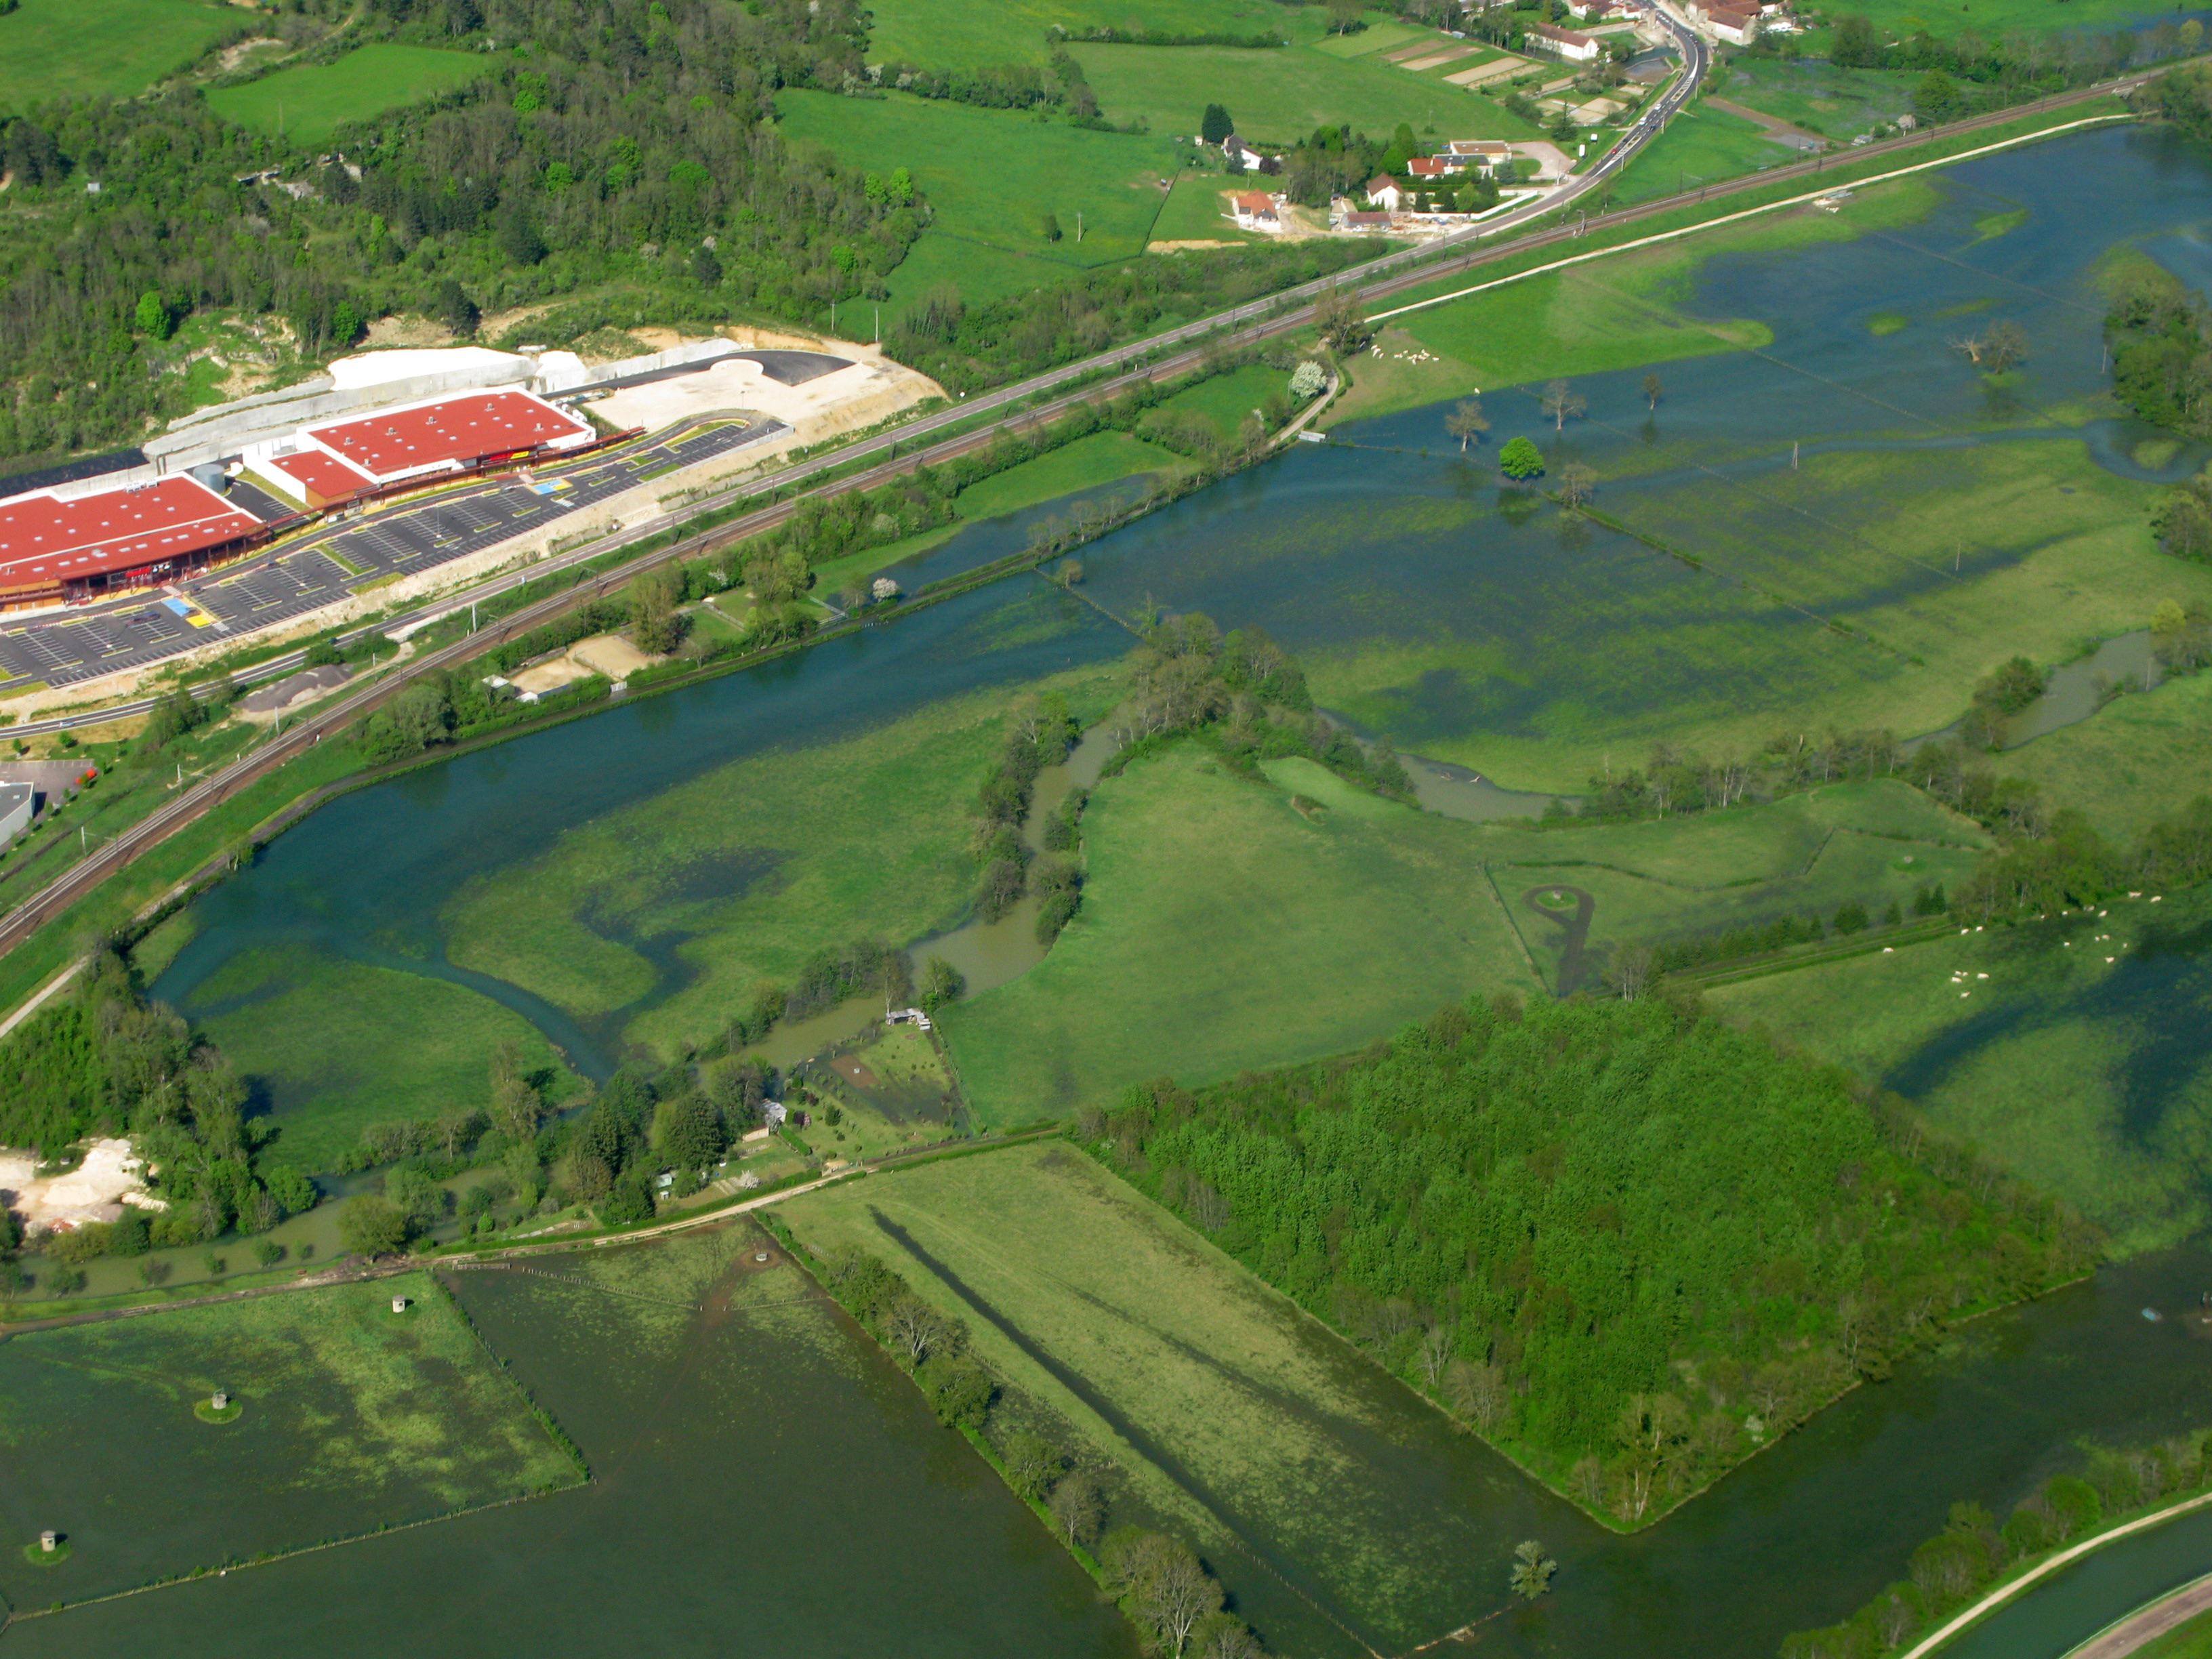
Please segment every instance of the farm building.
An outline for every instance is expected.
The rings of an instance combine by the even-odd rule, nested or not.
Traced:
[[[263,522],[193,476],[179,474],[138,485],[63,498],[47,491],[0,501],[0,611],[33,608],[168,581],[258,543],[263,534]]]
[[[1526,40],[1530,50],[1544,52],[1569,62],[1585,63],[1595,61],[1604,53],[1601,43],[1589,36],[1548,24],[1536,23],[1527,30]]]
[[[1707,12],[1706,21],[1717,38],[1726,43],[1747,46],[1758,36],[1760,19],[1754,14],[1716,6]]]

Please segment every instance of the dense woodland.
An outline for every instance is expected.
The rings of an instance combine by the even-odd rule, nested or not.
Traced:
[[[2100,1237],[2078,1218],[1929,1136],[1900,1101],[1863,1098],[1843,1079],[1686,1010],[1647,1001],[1521,1006],[1504,998],[1453,1009],[1356,1055],[1185,1092],[1167,1081],[1129,1091],[1116,1111],[1079,1115],[1077,1138],[1390,1368],[1565,1485],[1581,1501],[1630,1524],[1650,1519],[1862,1378],[1877,1378],[1962,1315],[2069,1279],[2098,1260]]]

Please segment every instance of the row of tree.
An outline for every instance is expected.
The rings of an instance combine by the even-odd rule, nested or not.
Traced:
[[[36,1149],[50,1158],[93,1135],[128,1135],[148,1170],[148,1191],[163,1207],[153,1212],[129,1207],[116,1223],[85,1224],[55,1238],[49,1251],[67,1266],[104,1254],[142,1255],[154,1245],[184,1245],[266,1231],[288,1214],[311,1208],[319,1198],[313,1182],[276,1156],[276,1126],[246,1115],[250,1090],[219,1050],[195,1035],[174,1010],[145,1000],[128,963],[112,950],[97,951],[69,994],[49,1003],[0,1042],[0,1145]]]
[[[2079,1472],[2047,1476],[2017,1505],[2000,1527],[1987,1507],[1970,1500],[1952,1504],[1943,1529],[1913,1551],[1905,1577],[1885,1587],[1850,1618],[1834,1626],[1791,1634],[1780,1647],[1781,1659],[1881,1659],[2001,1578],[2016,1572],[2027,1563],[2097,1530],[2107,1518],[2205,1486],[2212,1477],[2212,1433],[2198,1430],[2148,1444],[2119,1449],[2090,1446]]]
[[[1129,1091],[1114,1112],[1079,1115],[1075,1136],[1393,1370],[1589,1504],[1635,1523],[1704,1483],[1861,1377],[1876,1377],[1958,1317],[2073,1277],[2098,1258],[2100,1237],[2077,1218],[1933,1141],[1901,1103],[1859,1097],[1841,1076],[1778,1054],[1763,1042],[1662,1001],[1520,1005],[1504,998],[1451,1009],[1360,1054],[1187,1091],[1164,1081]]]
[[[992,1410],[1001,1395],[999,1381],[974,1353],[965,1322],[935,1308],[880,1259],[857,1248],[836,1253],[815,1264],[823,1284],[916,1383],[943,1424],[967,1432],[988,1449],[1011,1489],[1046,1519],[1066,1544],[1094,1565],[1104,1583],[1162,1654],[1179,1659],[1257,1659],[1261,1646],[1243,1621],[1224,1612],[1222,1588],[1188,1547],[1167,1536],[1127,1526],[1105,1533],[1106,1492],[1097,1474],[1031,1431],[1003,1431]]]

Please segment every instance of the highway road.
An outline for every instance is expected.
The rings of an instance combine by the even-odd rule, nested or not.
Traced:
[[[933,465],[986,445],[1008,426],[1049,420],[1079,400],[1099,398],[1141,380],[1172,378],[1224,346],[1243,346],[1309,325],[1316,300],[1337,284],[1329,277],[965,400],[908,425],[690,503],[680,514],[662,514],[377,626],[401,631],[665,531],[722,505],[768,495],[771,503],[607,570],[597,579],[523,607],[477,634],[423,654],[321,709],[181,794],[0,917],[0,956],[118,870],[261,775],[372,711],[413,677],[455,665],[593,597],[605,594],[657,563],[697,556],[775,527],[811,495],[872,487],[921,465]],[[1370,303],[1473,266],[1680,208],[1684,204],[1817,174],[1821,161],[1801,162],[1609,213],[1485,250],[1479,242],[1516,224],[1553,212],[1614,176],[1693,92],[1710,51],[1678,18],[1662,13],[1690,68],[1639,125],[1572,188],[1495,222],[1360,266],[1358,297]],[[1853,151],[1853,161],[1911,149],[1931,141],[2129,90],[2163,71],[2148,71]],[[113,719],[148,702],[18,726],[21,734]],[[304,653],[293,652],[239,674],[240,681],[264,681],[297,670]],[[1003,411],[1006,417],[958,436],[921,441],[980,413]],[[802,487],[858,459],[874,464],[830,483]]]

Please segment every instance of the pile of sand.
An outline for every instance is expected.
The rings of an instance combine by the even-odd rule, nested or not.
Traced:
[[[38,1160],[33,1152],[0,1148],[0,1202],[22,1219],[27,1235],[70,1231],[88,1222],[112,1222],[119,1218],[125,1205],[156,1212],[167,1206],[145,1191],[145,1169],[126,1138],[94,1140],[77,1170],[43,1179],[37,1175]]]

